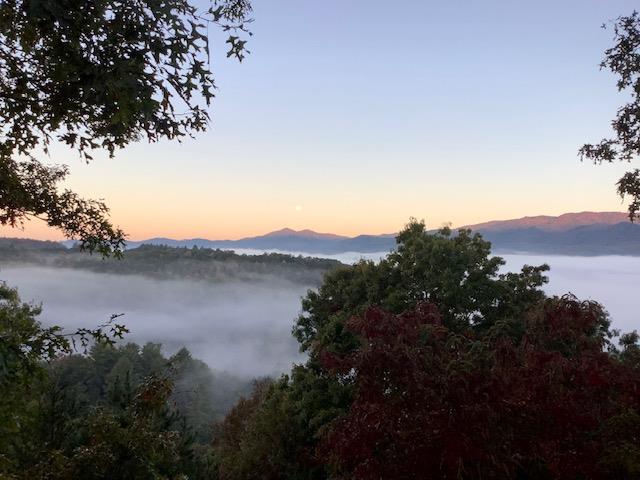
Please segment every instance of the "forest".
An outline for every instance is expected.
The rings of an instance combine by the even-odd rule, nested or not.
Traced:
[[[364,261],[327,272],[319,289],[308,292],[292,331],[308,359],[280,378],[256,379],[252,384],[217,375],[183,349],[168,359],[155,344],[126,344],[126,328],[117,317],[93,330],[68,335],[38,323],[39,308],[22,303],[14,289],[2,287],[2,404],[2,473],[8,478],[216,478],[225,479],[422,478],[436,472],[440,477],[489,478],[636,478],[640,471],[640,394],[640,346],[636,332],[617,336],[602,305],[570,296],[548,297],[542,291],[548,266],[525,266],[520,273],[498,273],[502,259],[491,255],[490,244],[470,231],[428,233],[423,223],[412,221],[397,237],[397,248],[380,262]]]
[[[202,280],[213,282],[236,281],[266,281],[270,278],[279,278],[294,283],[305,285],[315,285],[319,284],[325,272],[343,265],[336,260],[272,253],[266,253],[259,255],[246,255],[227,250],[146,245],[126,250],[119,261],[108,260],[81,250],[77,247],[68,249],[55,242],[43,242],[25,239],[0,239],[0,259],[4,266],[29,265],[54,268],[67,268],[122,275],[142,275],[160,279],[179,279]]]

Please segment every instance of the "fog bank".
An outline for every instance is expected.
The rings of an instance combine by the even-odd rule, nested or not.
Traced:
[[[501,255],[507,263],[504,270],[517,271],[525,264],[536,265],[547,263],[551,269],[548,273],[549,283],[544,290],[550,295],[561,295],[569,292],[584,300],[595,300],[602,304],[610,314],[613,328],[619,329],[623,332],[636,329],[640,330],[637,296],[640,291],[640,257],[616,256],[582,257],[543,255]]]
[[[302,360],[297,343],[290,333],[295,318],[300,310],[300,300],[308,288],[274,280],[268,283],[216,283],[179,280],[157,280],[142,276],[101,274],[77,270],[21,267],[0,269],[0,278],[18,289],[23,301],[43,302],[43,312],[40,318],[44,325],[60,325],[67,328],[92,327],[108,319],[112,313],[125,313],[120,319],[131,331],[124,339],[137,343],[156,342],[163,343],[165,353],[172,354],[184,345],[195,357],[204,361],[212,368],[244,376],[275,375],[289,370],[292,362]]]
[[[12,267],[0,270],[0,277],[10,285],[18,287],[23,300],[43,303],[42,323],[46,325],[61,325],[68,328],[93,327],[109,318],[112,313],[125,313],[121,320],[132,330],[125,340],[140,343],[150,341],[162,343],[168,355],[185,345],[196,358],[202,359],[212,368],[243,376],[277,375],[290,369],[292,362],[304,361],[296,342],[290,334],[294,321],[300,310],[300,301],[308,287],[290,283],[275,277],[268,282],[241,282],[233,281],[218,283],[184,280],[158,280],[136,275],[118,275],[94,273],[80,270],[30,267]],[[578,257],[539,255],[502,255],[507,263],[503,270],[518,271],[524,264],[535,265],[548,263],[551,269],[545,291],[552,296],[571,292],[581,299],[600,301],[611,315],[613,327],[625,331],[640,329],[636,297],[640,284],[640,257]],[[377,260],[386,254],[382,252],[370,254],[353,253],[329,256],[350,264],[362,257]]]
[[[550,295],[560,295],[572,293],[582,300],[595,300],[602,304],[610,314],[613,327],[622,331],[640,330],[640,317],[637,312],[636,296],[640,290],[640,257],[624,256],[592,256],[588,257],[549,255],[515,254],[504,254],[494,253],[504,258],[506,264],[502,271],[519,271],[524,264],[533,265],[548,264],[551,269],[548,273],[549,282],[543,289]],[[331,258],[346,263],[353,263],[361,259],[378,261],[386,256],[389,252],[361,253],[356,251],[332,255],[314,255],[324,258]],[[257,254],[265,253],[260,250],[248,250],[238,253]],[[283,251],[279,253],[310,256],[303,252],[289,252]]]

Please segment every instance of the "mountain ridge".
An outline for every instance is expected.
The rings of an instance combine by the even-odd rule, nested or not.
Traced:
[[[455,230],[462,228],[480,231],[494,231],[524,228],[538,228],[552,231],[570,229],[581,226],[598,224],[609,225],[614,225],[618,223],[630,223],[627,212],[602,212],[585,211],[565,213],[557,216],[546,215],[526,216],[513,219],[499,220],[493,220],[476,224],[465,225],[453,228]],[[360,234],[352,237],[339,234],[318,232],[311,229],[296,230],[288,227],[272,231],[260,235],[244,237],[236,240],[213,240],[201,238],[194,238],[178,240],[164,237],[158,237],[132,242],[138,244],[151,241],[190,242],[205,242],[224,243],[243,242],[266,238],[286,238],[291,237],[321,239],[350,240],[364,237],[387,238],[394,238],[397,233],[379,234]]]
[[[542,215],[521,217],[516,219],[496,220],[465,226],[461,228],[469,228],[473,230],[493,231],[519,228],[534,227],[551,231],[561,231],[581,226],[598,224],[613,225],[620,223],[631,223],[626,212],[602,212],[582,211],[584,212],[567,213],[556,216]]]
[[[590,212],[586,211],[552,216],[544,215],[523,217],[516,219],[491,221],[463,227],[480,233],[493,244],[493,250],[497,253],[533,253],[579,255],[627,255],[640,256],[640,225],[631,223],[625,212]],[[389,251],[395,247],[395,234],[363,234],[352,237],[329,233],[321,233],[309,229],[297,230],[288,227],[261,235],[233,240],[212,240],[197,238],[178,240],[160,237],[128,242],[126,248],[134,248],[143,244],[235,250],[239,249],[290,252],[312,255],[331,255],[351,252],[364,253],[373,253]]]
[[[342,239],[350,238],[348,236],[330,233],[325,233],[317,232],[310,229],[296,230],[286,227],[285,228],[278,230],[270,232],[260,236],[261,237],[284,237],[293,235],[296,236],[310,238]],[[246,237],[239,240],[245,240],[256,237]]]

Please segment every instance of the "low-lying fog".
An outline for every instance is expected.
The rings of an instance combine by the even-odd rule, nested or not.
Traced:
[[[637,296],[640,292],[640,257],[615,256],[583,257],[543,255],[515,255],[497,253],[506,260],[505,270],[519,270],[524,264],[535,265],[546,263],[552,268],[548,273],[549,281],[544,290],[551,295],[561,295],[569,292],[584,300],[595,300],[602,304],[610,314],[613,328],[619,329],[623,332],[640,329],[640,319],[638,315]]]
[[[43,302],[42,324],[55,324],[70,328],[93,327],[109,318],[112,313],[125,313],[118,321],[125,324],[130,331],[125,340],[139,343],[150,341],[162,343],[165,353],[172,354],[183,346],[187,347],[195,358],[203,360],[212,368],[244,376],[274,375],[289,370],[292,362],[302,360],[297,343],[290,333],[294,319],[300,310],[300,299],[308,288],[274,280],[268,283],[216,283],[179,280],[159,280],[133,275],[122,276],[89,272],[79,270],[24,267],[20,268],[5,268],[0,271],[0,278],[12,286],[17,286],[23,301]]]
[[[308,288],[277,280],[266,283],[214,283],[179,280],[156,280],[140,276],[120,276],[75,270],[26,267],[1,269],[0,278],[18,287],[23,300],[43,303],[44,310],[41,319],[47,325],[56,324],[71,328],[94,326],[114,313],[126,313],[122,320],[132,331],[125,339],[141,343],[151,341],[163,343],[166,353],[173,353],[183,345],[213,368],[244,376],[272,375],[289,370],[292,363],[303,360],[290,333],[295,318],[300,311],[300,300]],[[626,331],[639,328],[636,297],[640,286],[640,257],[580,257],[517,255],[503,255],[507,263],[506,269],[517,270],[525,263],[533,265],[548,263],[551,267],[549,284],[546,289],[549,294],[575,293],[579,298],[598,300],[610,311],[614,327]],[[353,254],[332,257],[345,261],[353,261],[362,256],[377,259],[385,254]]]

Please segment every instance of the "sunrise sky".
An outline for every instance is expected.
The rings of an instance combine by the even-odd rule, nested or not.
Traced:
[[[577,151],[582,142],[597,141],[610,132],[609,122],[626,97],[616,92],[614,78],[597,68],[604,49],[611,44],[612,33],[599,25],[637,8],[637,2],[626,0],[550,0],[531,2],[498,1],[466,2],[460,1],[256,0],[249,57],[241,64],[224,59],[224,47],[220,44],[214,66],[219,92],[211,111],[213,122],[209,131],[183,143],[136,144],[118,153],[115,159],[100,157],[86,166],[70,151],[54,147],[49,161],[71,165],[68,186],[89,197],[104,199],[111,207],[113,221],[135,239],[162,236],[177,238],[240,238],[286,227],[347,234],[396,232],[411,216],[426,219],[429,226],[470,224],[487,220],[578,211],[625,210],[615,191],[615,183],[628,165],[595,166],[578,162]],[[61,236],[33,220],[24,231],[2,229],[2,235],[57,239]]]

